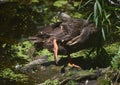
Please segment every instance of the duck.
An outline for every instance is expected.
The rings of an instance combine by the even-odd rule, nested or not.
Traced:
[[[79,19],[73,18],[68,15],[64,13],[60,13],[62,14],[59,14],[59,18],[62,20],[59,22],[57,22],[47,26],[41,29],[35,36],[29,37],[29,39],[35,43],[38,43],[41,47],[46,48],[51,52],[53,52],[55,61],[55,62],[57,65],[59,61],[58,57],[59,53],[61,55],[67,55],[68,59],[68,65],[70,66],[79,68],[81,66],[76,65],[73,63],[72,62],[70,54],[77,52],[83,49],[87,49],[92,47],[96,47],[97,46],[97,42],[100,35],[99,36],[100,32],[100,29],[98,28],[97,27],[94,23],[92,23],[87,20],[83,19]]]

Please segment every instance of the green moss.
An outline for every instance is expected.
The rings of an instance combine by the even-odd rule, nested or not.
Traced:
[[[108,54],[116,54],[114,53],[118,52],[118,48],[120,44],[119,42],[117,42],[115,43],[103,46],[105,50]],[[89,53],[91,49],[86,49],[79,51],[72,54],[70,55],[74,57],[79,57],[80,56],[84,58],[86,58],[86,57]],[[90,58],[94,58],[96,56],[96,52],[92,52],[90,56]]]
[[[111,64],[113,68],[114,69],[119,71],[120,69],[120,45],[118,51],[115,55],[116,56],[113,56],[111,63]]]
[[[31,48],[33,44],[31,42],[27,41],[22,41],[24,42],[21,42],[17,44],[11,46],[11,49],[13,53],[10,55],[14,58],[19,57],[19,58],[24,59],[27,61],[31,61],[30,57],[28,53],[29,49]]]
[[[45,49],[41,50],[35,53],[40,56],[48,56],[48,60],[50,61],[54,61],[54,54],[48,51],[48,49]],[[58,55],[59,59],[63,56],[62,55]]]
[[[86,70],[80,71],[79,75],[80,74],[82,76],[92,74],[94,73],[94,70],[93,70],[89,69],[91,70]]]
[[[98,85],[111,85],[110,81],[109,80],[104,78],[105,77],[100,77],[99,79],[98,77],[97,83],[98,81]]]
[[[57,7],[61,7],[67,3],[67,1],[65,0],[59,0],[55,2],[54,3],[53,5]]]
[[[53,80],[48,79],[48,80],[45,81],[44,85],[59,85],[59,81],[57,79]]]
[[[51,61],[54,59],[53,55],[54,54],[50,52],[46,49],[42,49],[44,50],[41,50],[35,53],[41,56],[48,56],[48,60]]]
[[[106,49],[107,53],[112,54],[116,54],[114,53],[118,52],[118,48],[120,44],[120,42],[118,42],[108,45],[105,46],[105,51]]]
[[[87,54],[89,51],[87,50],[82,50],[71,54],[71,56],[75,57],[79,57],[80,56],[85,58]]]
[[[26,75],[22,74],[16,73],[12,70],[9,68],[8,68],[4,69],[4,70],[0,72],[0,77],[4,78],[8,78],[8,79],[17,81],[18,83],[18,81],[23,82],[28,81],[28,77]]]
[[[76,81],[71,80],[65,85],[76,85],[75,82]]]

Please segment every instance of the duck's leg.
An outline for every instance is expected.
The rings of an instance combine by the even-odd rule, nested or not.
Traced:
[[[68,66],[78,68],[79,68],[81,67],[73,63],[72,62],[70,54],[68,56]]]
[[[58,63],[58,48],[57,41],[54,37],[53,42],[54,48],[53,52],[54,50],[54,58],[57,65]]]

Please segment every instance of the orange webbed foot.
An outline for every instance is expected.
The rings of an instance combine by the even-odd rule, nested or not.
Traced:
[[[81,67],[77,65],[72,63],[68,63],[68,66],[77,68],[81,68]]]

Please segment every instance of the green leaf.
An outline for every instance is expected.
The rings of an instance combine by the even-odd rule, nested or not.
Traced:
[[[102,29],[102,35],[104,40],[106,40],[105,32],[104,31],[103,26]]]
[[[7,44],[6,43],[1,46],[4,48],[5,48]]]
[[[0,77],[9,79],[13,81],[13,80],[17,82],[24,82],[28,81],[28,76],[24,75],[25,74],[15,73],[12,69],[8,68],[3,69],[0,73]]]
[[[74,6],[78,6],[79,4],[79,2],[74,2]]]
[[[109,24],[110,26],[111,24],[110,19],[109,18],[111,14],[107,14],[107,13],[104,9],[104,14],[105,18]]]
[[[94,8],[94,21],[97,15],[97,5],[95,1]]]
[[[102,15],[102,8],[98,0],[96,2],[96,3],[99,10],[101,17]]]
[[[97,27],[98,25],[98,15],[95,19],[95,23]]]
[[[116,26],[116,28],[120,30],[120,26]]]
[[[57,1],[52,5],[58,7],[62,7],[63,5],[67,3],[67,1],[65,0],[59,0]]]
[[[77,12],[76,11],[73,15],[73,17],[78,18],[84,17],[83,16],[81,13]]]
[[[107,20],[109,18],[111,14],[108,14],[106,17]]]
[[[120,54],[120,45],[119,47],[118,54]]]
[[[88,0],[85,4],[78,8],[79,9],[83,8],[84,7],[89,4],[92,0]],[[82,1],[81,0],[81,2],[82,2]]]
[[[110,18],[109,20],[110,15],[109,13],[106,17],[106,19],[109,24],[110,25],[111,25]]]
[[[39,2],[39,0],[33,0],[30,2]]]
[[[93,11],[92,14],[91,12],[87,18],[87,20],[88,22],[93,14]]]

